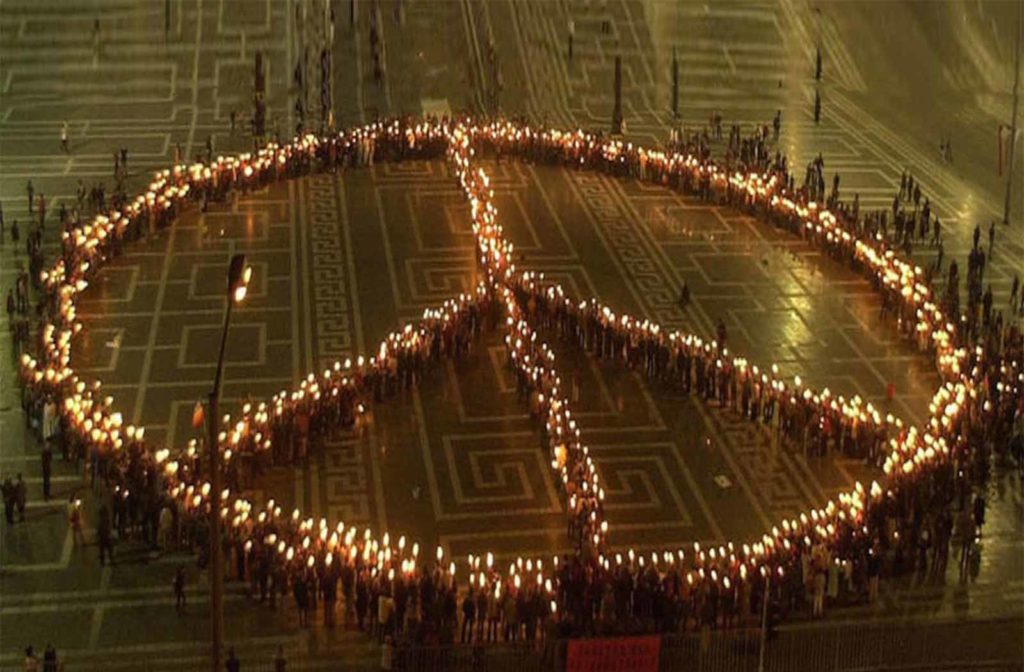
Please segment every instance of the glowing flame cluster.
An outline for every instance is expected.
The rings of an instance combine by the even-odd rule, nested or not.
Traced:
[[[579,552],[600,570],[624,567],[684,572],[688,583],[713,581],[726,589],[754,577],[783,572],[781,562],[795,547],[868,534],[864,513],[870,502],[887,496],[880,484],[857,485],[826,505],[783,522],[752,543],[685,550],[668,549],[645,556],[611,547],[600,476],[567,400],[552,351],[538,337],[515,294],[524,293],[591,317],[613,329],[632,332],[732,367],[787,403],[802,404],[885,433],[890,447],[884,466],[891,490],[914,484],[916,475],[945,460],[960,442],[964,414],[988,394],[978,383],[986,353],[959,347],[955,322],[937,306],[920,268],[903,260],[879,238],[864,240],[816,203],[801,203],[786,193],[779,175],[734,172],[690,155],[643,148],[576,130],[537,129],[523,123],[462,121],[382,122],[321,137],[306,134],[282,146],[272,143],[253,153],[159,171],[147,189],[122,209],[103,214],[64,235],[61,258],[41,276],[47,295],[39,356],[21,358],[22,380],[40,394],[54,396],[70,431],[94,450],[140,456],[160,471],[168,491],[187,512],[207,511],[210,485],[195,476],[198,449],[194,441],[178,453],[146,446],[144,428],[125,425],[98,380],[87,384],[71,368],[71,340],[81,329],[74,304],[102,264],[143,230],[166,225],[188,204],[303,174],[337,161],[340,155],[373,154],[379,146],[401,156],[433,157],[446,153],[469,202],[478,263],[484,280],[473,290],[424,313],[422,319],[388,335],[370,357],[362,356],[307,375],[293,391],[282,391],[267,401],[245,404],[237,421],[225,416],[219,442],[227,463],[237,454],[267,450],[298,415],[318,417],[349,403],[364,413],[363,400],[379,378],[392,372],[396,358],[413,354],[446,330],[481,314],[494,302],[504,309],[508,360],[530,395],[530,408],[543,428],[552,467],[562,485],[568,507],[579,516]],[[515,268],[513,244],[504,237],[489,175],[474,162],[481,148],[528,158],[619,173],[624,167],[657,184],[707,185],[780,216],[794,218],[812,243],[829,250],[841,250],[880,284],[898,295],[919,339],[932,347],[945,382],[935,394],[926,426],[909,429],[856,396],[850,399],[783,380],[776,365],[761,369],[712,342],[615,311],[594,300],[572,301],[560,286]],[[356,559],[388,578],[416,571],[420,545],[333,522],[282,512],[273,500],[259,507],[225,489],[220,513],[232,535],[246,545],[263,544],[289,566],[324,566]],[[462,570],[437,547],[434,559],[445,580],[455,581],[457,573],[472,586],[498,593],[535,586],[557,611],[557,556],[547,566],[540,558],[518,559],[502,575],[491,552],[468,556]],[[999,394],[1020,398],[1022,374],[1013,362],[1003,366]]]

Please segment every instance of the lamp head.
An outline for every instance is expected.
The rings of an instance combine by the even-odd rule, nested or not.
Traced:
[[[240,303],[246,296],[249,282],[252,276],[252,268],[246,264],[246,258],[244,254],[236,254],[231,259],[228,276],[228,289],[229,297],[236,303]]]

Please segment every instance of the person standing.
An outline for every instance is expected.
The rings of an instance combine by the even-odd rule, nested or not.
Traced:
[[[69,153],[69,123],[65,120],[62,125],[60,139],[61,137],[61,148],[64,153]]]
[[[225,663],[225,668],[227,672],[240,672],[240,661],[236,656],[234,647],[229,648],[228,657]]]
[[[16,312],[18,311],[13,288],[9,288],[6,301],[6,308],[9,324],[13,327]],[[1013,304],[1014,300],[1011,300],[1011,304]]]
[[[114,560],[112,534],[112,525],[108,509],[105,505],[100,507],[98,515],[97,536],[100,558],[100,565],[104,567],[106,559],[109,559],[111,565],[114,566]]]
[[[283,645],[279,645],[274,660],[274,672],[286,672],[287,662],[284,654]]]
[[[29,213],[33,213],[34,203],[34,199],[35,191],[31,179],[28,182],[26,187],[28,200],[28,209]]]
[[[324,625],[328,627],[334,627],[335,623],[335,604],[337,600],[337,591],[338,577],[335,571],[331,568],[321,579],[321,589],[323,597],[324,617]]]
[[[986,507],[986,502],[983,495],[978,495],[974,498],[973,505],[973,515],[976,532],[977,537],[981,537],[983,525],[985,521]]]
[[[476,618],[476,598],[473,587],[470,586],[469,591],[463,601],[462,607],[463,617],[461,632],[460,643],[464,644],[472,641],[473,630]]]
[[[293,596],[296,604],[299,620],[299,627],[306,627],[308,624],[308,604],[309,600],[308,587],[304,577],[300,576],[295,576],[293,582]]]
[[[93,67],[96,68],[99,62],[101,44],[100,23],[99,18],[96,18],[94,22],[93,31]]]
[[[82,520],[81,502],[73,493],[69,499],[68,506],[68,517],[69,523],[73,536],[73,540],[76,547],[80,544],[84,546],[84,535],[82,529],[83,525]]]
[[[815,92],[814,111],[814,120],[815,124],[819,124],[820,120],[821,107],[821,103],[820,92],[816,90]]]
[[[364,630],[364,624],[369,606],[369,590],[363,573],[361,572],[356,576],[355,583],[355,609],[357,625],[360,630]]]
[[[44,441],[44,449],[49,440],[53,439],[57,433],[58,429],[57,407],[54,399],[49,397],[44,400],[43,408],[42,437]]]
[[[482,585],[476,596],[476,606],[477,622],[475,640],[478,642],[484,642],[484,627],[486,619],[488,600],[488,590]],[[473,638],[471,633],[471,640]]]
[[[384,638],[391,631],[394,611],[394,601],[390,594],[385,591],[380,594],[377,601],[377,629],[378,643],[383,644]]]
[[[58,672],[59,667],[58,664],[58,658],[57,653],[52,644],[48,642],[44,651],[43,664],[43,672]]]
[[[186,605],[186,595],[185,591],[186,579],[186,574],[184,565],[179,565],[176,571],[173,581],[173,587],[175,598],[176,609],[180,614]]]
[[[2,493],[4,508],[5,518],[8,525],[13,525],[15,521],[14,517],[15,505],[15,496],[14,485],[8,475],[0,486],[0,493]]]
[[[26,275],[22,272],[17,276],[15,288],[16,310],[21,314],[25,314],[27,311],[27,288]]]
[[[52,458],[53,457],[52,450],[49,441],[45,441],[41,457],[42,467],[42,482],[44,501],[50,500],[51,488]]]
[[[39,661],[34,652],[34,647],[30,645],[25,650],[25,657],[23,667],[24,672],[39,672]]]
[[[877,541],[868,551],[866,565],[866,573],[868,581],[868,601],[871,605],[877,602],[878,597],[879,579],[881,571],[881,559],[880,555],[881,551],[880,547]]]
[[[25,512],[27,501],[27,486],[21,474],[19,472],[14,488],[15,502],[18,514],[19,522],[24,522],[25,518]]]
[[[820,566],[819,559],[811,562],[814,566],[813,583],[813,616],[820,617],[824,615],[824,600],[827,578],[826,569]]]
[[[976,534],[974,518],[971,511],[965,505],[958,514],[957,523],[957,533],[960,547],[959,566],[959,575],[962,582],[967,575]]]

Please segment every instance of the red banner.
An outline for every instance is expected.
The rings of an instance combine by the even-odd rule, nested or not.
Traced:
[[[657,672],[659,663],[660,641],[659,636],[646,636],[600,639],[577,639],[569,641],[566,672]]]

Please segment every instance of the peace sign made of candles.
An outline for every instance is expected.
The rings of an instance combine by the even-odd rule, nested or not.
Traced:
[[[358,399],[388,373],[389,359],[412,354],[447,330],[499,308],[502,313],[508,362],[527,391],[576,531],[573,542],[582,560],[608,571],[617,565],[674,566],[691,581],[713,581],[725,588],[781,572],[796,548],[822,544],[838,552],[879,533],[869,513],[875,504],[926,484],[930,473],[966,447],[964,427],[982,396],[984,413],[1006,400],[1019,400],[1023,386],[1018,362],[1003,362],[996,400],[980,382],[988,363],[985,349],[959,346],[957,318],[944,314],[919,267],[901,257],[879,237],[863,237],[824,207],[791,195],[778,174],[734,171],[688,154],[646,148],[586,132],[538,128],[520,122],[464,120],[389,120],[325,135],[302,135],[285,144],[270,143],[258,151],[159,171],[145,191],[123,206],[63,234],[61,257],[42,276],[46,307],[38,355],[21,357],[21,378],[34,394],[55,399],[73,440],[118,459],[141,459],[161,476],[164,489],[188,515],[208,512],[209,483],[198,477],[196,442],[178,450],[147,447],[144,428],[127,425],[99,381],[84,381],[71,367],[72,340],[81,330],[75,303],[97,271],[144,227],[167,227],[188,204],[350,163],[366,163],[370,157],[447,158],[468,201],[481,280],[474,290],[451,298],[383,339],[375,354],[347,360],[304,377],[297,388],[244,408],[236,421],[226,415],[218,445],[226,464],[242,453],[269,450],[275,438],[288,434],[297,414],[329,413],[341,399]],[[475,159],[483,151],[574,167],[632,175],[667,187],[714,192],[766,219],[787,221],[815,245],[848,259],[883,291],[895,297],[921,348],[932,354],[943,382],[930,403],[928,421],[911,428],[856,396],[850,399],[782,378],[776,365],[759,368],[714,342],[615,311],[593,299],[574,297],[542,275],[516,268],[514,244],[503,233],[489,176]],[[757,539],[705,549],[661,549],[646,557],[614,546],[600,474],[584,440],[585,430],[571,410],[553,351],[540,338],[533,322],[538,307],[552,318],[586,319],[611,336],[631,335],[674,354],[704,358],[715,368],[725,367],[753,385],[776,404],[797,404],[874,436],[889,449],[884,461],[885,483],[858,484],[825,505],[783,521]],[[326,568],[337,562],[357,562],[383,576],[414,572],[420,559],[420,545],[384,531],[358,530],[342,521],[306,518],[299,510],[284,512],[272,499],[260,507],[225,488],[220,512],[229,536],[247,549],[262,543],[286,565]],[[519,558],[504,571],[488,550],[455,561],[438,546],[434,558],[439,571],[499,593],[534,584],[557,612],[557,559]]]

